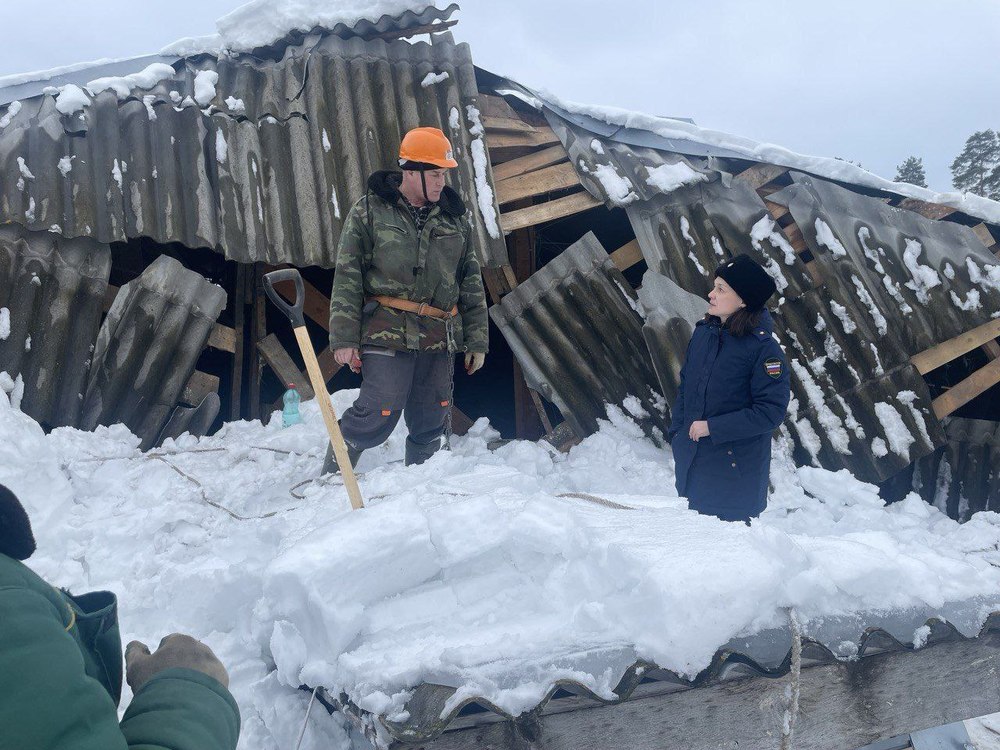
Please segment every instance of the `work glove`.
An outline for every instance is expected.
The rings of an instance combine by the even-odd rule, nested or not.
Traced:
[[[155,653],[151,654],[147,646],[139,641],[131,641],[125,649],[126,681],[136,695],[147,682],[158,673],[171,668],[186,668],[201,672],[213,678],[228,689],[229,677],[226,669],[208,646],[188,635],[175,633],[164,637]]]
[[[465,354],[465,369],[469,375],[473,374],[483,366],[486,354],[479,352],[470,352]]]

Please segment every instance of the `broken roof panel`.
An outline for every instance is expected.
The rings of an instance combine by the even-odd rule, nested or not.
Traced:
[[[991,314],[1000,307],[1000,265],[970,228],[957,223],[934,221],[914,212],[890,206],[879,200],[801,173],[792,173],[794,184],[768,196],[769,201],[789,208],[827,282],[836,275],[845,286],[854,286],[854,296],[868,307],[882,337],[899,341],[907,352],[915,354],[991,320]]]
[[[914,468],[913,486],[926,501],[960,522],[967,521],[973,513],[985,510],[1000,512],[1000,423],[988,420],[951,417],[945,426],[947,444],[919,461]]]
[[[449,33],[433,36],[433,44],[323,37],[305,46],[287,49],[279,62],[247,57],[190,60],[172,77],[120,100],[113,89],[82,100],[90,103],[65,115],[52,95],[42,95],[8,108],[9,122],[0,131],[0,216],[35,229],[55,228],[69,236],[90,236],[107,243],[145,235],[159,242],[213,248],[233,260],[333,267],[340,230],[351,204],[363,195],[369,173],[396,165],[398,142],[409,127],[436,124],[448,133],[460,157],[454,179],[467,204],[478,247],[488,265],[506,263],[506,250],[496,221],[499,214],[489,184],[489,165],[480,153],[483,135],[475,106],[477,90],[468,45],[455,45]]]
[[[120,288],[101,328],[95,347],[79,427],[85,430],[121,422],[142,439],[141,448],[146,450],[155,444],[195,366],[218,316],[226,304],[226,292],[197,273],[184,268],[177,260],[162,254],[136,279]]]
[[[21,377],[24,383],[24,393],[20,408],[40,423],[53,427],[77,424],[95,339],[99,329],[111,266],[111,250],[106,246],[88,238],[67,239],[53,232],[32,232],[15,225],[0,226],[0,308],[7,309],[9,333],[0,339],[0,369],[13,378]]]
[[[589,233],[517,287],[489,310],[492,318],[503,333],[524,372],[528,385],[557,405],[578,436],[588,435],[597,430],[597,420],[605,418],[607,404],[622,405],[631,397],[639,401],[643,414],[626,407],[648,430],[656,428],[665,433],[667,425],[664,398],[654,390],[656,376],[643,342],[641,310],[635,293],[593,234]]]

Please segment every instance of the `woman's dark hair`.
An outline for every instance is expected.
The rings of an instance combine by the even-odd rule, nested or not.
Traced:
[[[726,322],[723,325],[733,337],[741,337],[747,335],[759,324],[764,308],[760,308],[752,312],[747,308],[741,308],[727,318]],[[706,320],[714,319],[720,321],[719,317],[706,314]]]

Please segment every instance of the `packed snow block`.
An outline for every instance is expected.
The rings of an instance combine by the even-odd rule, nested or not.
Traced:
[[[86,238],[67,239],[54,232],[33,232],[13,224],[0,226],[0,370],[16,381],[19,377],[24,387],[20,408],[46,427],[77,426],[93,348],[100,324],[111,265],[110,247]]]
[[[608,404],[620,406],[637,419],[651,435],[666,431],[669,422],[663,397],[656,389],[657,377],[643,338],[643,317],[637,296],[592,232],[587,234],[489,309],[491,317],[502,332],[523,371],[527,384],[555,404],[579,438],[597,431],[599,419],[605,418]]]
[[[858,306],[866,310],[883,338],[896,338],[908,354],[915,354],[989,321],[1000,305],[1000,265],[970,228],[957,223],[931,220],[913,211],[894,207],[876,198],[862,195],[821,179],[793,172],[794,184],[768,196],[768,200],[788,207],[816,260],[827,285],[837,284],[855,297]]]
[[[885,481],[915,461],[931,453],[945,442],[944,432],[932,409],[930,395],[922,378],[913,365],[906,364],[884,374],[868,378],[853,389],[837,392],[825,381],[815,378],[805,364],[794,358],[790,360],[792,370],[792,400],[782,429],[788,431],[795,441],[796,463],[815,466],[834,471],[846,467],[856,478],[875,484]]]
[[[432,44],[327,35],[306,39],[301,34],[273,54],[228,56],[200,55],[157,65],[166,74],[113,78],[107,90],[37,93],[22,98],[0,135],[0,222],[14,221],[35,230],[55,229],[69,237],[87,236],[108,244],[146,236],[161,244],[177,242],[192,248],[212,248],[240,263],[262,262],[333,268],[340,233],[351,205],[364,195],[369,173],[396,165],[400,137],[413,126],[434,125],[447,132],[459,163],[452,182],[467,204],[475,245],[486,265],[499,266],[508,262],[485,142],[485,128],[476,106],[478,91],[470,49],[446,34],[436,34]],[[430,73],[446,76],[431,85],[421,85]],[[120,75],[138,73],[126,67]]]
[[[712,289],[715,269],[722,263],[739,254],[749,255],[762,265],[775,281],[779,298],[796,298],[814,286],[806,266],[770,217],[762,200],[748,184],[727,177],[728,186],[722,180],[695,184],[627,206],[626,211],[649,267],[669,276],[682,287],[696,294],[705,295]]]
[[[947,444],[916,463],[913,474],[912,486],[925,500],[960,522],[967,521],[973,513],[985,510],[1000,512],[1000,424],[994,421],[950,417],[944,427]]]
[[[644,275],[641,287],[637,291],[644,314],[642,333],[656,373],[660,392],[666,397],[667,403],[672,405],[679,388],[680,374],[688,344],[695,324],[704,317],[707,307],[706,300],[682,289],[669,278],[649,269]]]
[[[159,256],[137,279],[121,287],[98,335],[84,401],[80,425],[84,430],[121,422],[142,439],[141,447],[144,451],[154,444],[193,371],[218,316],[226,304],[226,292],[197,273],[184,268],[178,261],[167,256]]]

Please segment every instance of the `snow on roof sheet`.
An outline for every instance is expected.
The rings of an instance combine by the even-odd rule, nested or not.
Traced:
[[[497,92],[506,95],[512,95],[539,109],[548,108],[560,115],[607,137],[654,148],[658,138],[660,148],[696,155],[711,155],[752,160],[796,169],[824,178],[890,192],[928,202],[946,205],[990,223],[1000,223],[1000,203],[974,194],[953,192],[940,193],[906,183],[891,182],[847,161],[834,158],[804,155],[779,146],[698,126],[685,120],[665,118],[613,107],[583,104],[566,100],[550,92],[528,89],[519,83]]]
[[[903,616],[896,638],[923,643],[917,624],[936,614],[971,635],[1000,604],[1000,515],[983,511],[961,526],[915,496],[886,508],[873,487],[846,474],[793,466],[782,448],[775,451],[771,507],[750,527],[696,515],[671,493],[673,469],[669,453],[646,440],[637,425],[614,408],[600,430],[565,455],[542,443],[515,441],[490,452],[487,445],[496,435],[484,421],[422,466],[402,467],[404,425],[382,447],[366,452],[358,466],[367,509],[351,513],[343,486],[332,480],[290,489],[318,473],[327,436],[315,401],[302,404],[304,423],[282,431],[280,421],[231,423],[212,438],[182,438],[149,455],[137,451],[138,440],[119,425],[89,433],[63,428],[48,435],[0,396],[0,480],[21,496],[35,524],[40,549],[28,563],[53,583],[76,590],[111,587],[123,601],[122,637],[154,643],[167,632],[184,631],[206,640],[224,659],[246,722],[244,747],[274,748],[282,720],[274,706],[295,700],[301,683],[344,692],[361,708],[400,722],[413,689],[425,682],[456,687],[446,709],[480,696],[513,715],[536,705],[562,677],[610,698],[625,666],[641,658],[682,675],[697,675],[726,643],[787,625],[791,607],[805,628],[842,657],[852,657],[865,625]],[[342,411],[358,393],[340,390],[333,398]],[[843,629],[823,631],[833,617],[843,617]],[[305,706],[286,712],[300,722]]]

